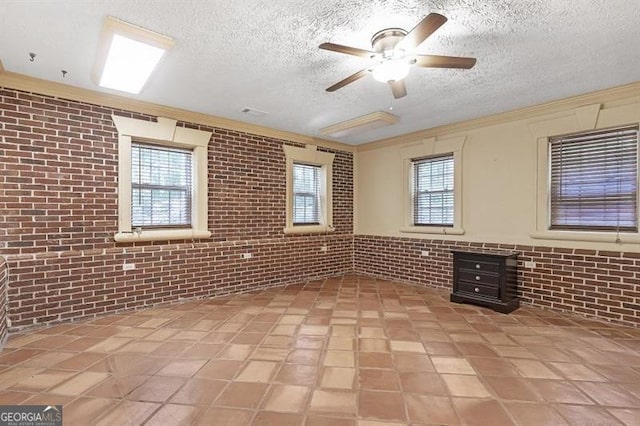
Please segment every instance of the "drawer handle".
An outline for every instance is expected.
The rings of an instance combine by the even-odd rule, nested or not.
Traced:
[[[479,280],[482,278],[480,276],[476,275],[475,278],[475,280]]]
[[[476,264],[475,267],[476,269],[480,269],[481,267],[481,265],[480,264]]]
[[[480,290],[478,287],[475,287],[474,290],[477,294]]]

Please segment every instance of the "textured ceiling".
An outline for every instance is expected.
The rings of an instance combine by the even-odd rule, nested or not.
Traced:
[[[640,0],[321,0],[152,0],[68,0],[64,1],[6,0],[0,1],[0,57],[6,70],[104,92],[89,79],[104,16],[110,15],[175,38],[176,43],[140,95],[127,95],[138,99],[317,137],[322,127],[376,111],[391,109],[401,120],[395,125],[340,140],[347,143],[357,144],[576,95],[640,80]],[[382,28],[399,27],[409,30],[431,11],[443,14],[450,20],[418,49],[418,53],[477,57],[478,63],[472,70],[412,69],[406,80],[409,96],[393,101],[389,88],[368,76],[330,94],[323,89],[368,65],[365,59],[317,49],[320,43],[329,41],[369,49],[371,35]],[[253,117],[240,112],[245,106],[268,112],[267,116]],[[28,51],[38,55],[34,62],[29,62]],[[60,69],[69,71],[63,80]]]

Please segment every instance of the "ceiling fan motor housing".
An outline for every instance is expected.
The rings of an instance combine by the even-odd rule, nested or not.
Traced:
[[[402,40],[408,32],[400,28],[388,28],[378,32],[374,34],[371,40],[373,51],[379,54],[384,54],[385,52],[392,51],[401,39]]]

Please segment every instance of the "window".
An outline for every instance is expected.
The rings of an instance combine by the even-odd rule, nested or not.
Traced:
[[[400,156],[403,163],[403,176],[402,185],[404,226],[400,227],[400,232],[407,233],[453,235],[462,235],[466,232],[463,227],[463,205],[462,192],[463,170],[462,163],[463,159],[462,155],[467,136],[461,135],[444,139],[428,138],[400,149]]]
[[[118,116],[111,116],[118,131],[118,232],[113,239],[118,242],[208,238],[212,235],[208,230],[207,147],[212,133],[176,126],[176,120],[158,117],[157,122],[141,120]]]
[[[550,229],[604,231],[629,231],[636,232],[638,228],[637,194],[638,184],[638,126],[623,127],[599,130],[549,138],[550,178]]]
[[[294,163],[293,168],[293,191],[294,195],[293,210],[293,226],[306,225],[320,225],[320,180],[321,166]]]
[[[192,151],[188,150],[136,143],[132,143],[131,161],[132,175],[132,227],[189,227],[191,223],[192,159]]]
[[[453,227],[454,223],[454,162],[453,153],[442,156],[413,160],[413,224],[417,226],[444,226]]]
[[[284,233],[306,233],[329,232],[333,231],[332,214],[332,165],[335,154],[316,150],[316,146],[308,145],[304,148],[283,145],[286,161],[286,221]]]

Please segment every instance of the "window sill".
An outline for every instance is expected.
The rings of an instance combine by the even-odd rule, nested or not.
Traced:
[[[299,226],[285,227],[284,230],[284,234],[298,234],[319,233],[325,233],[332,232],[336,229],[332,226],[322,225],[303,225]]]
[[[623,243],[636,244],[640,244],[640,234],[636,233],[621,233],[617,235],[615,232],[595,232],[559,231],[537,231],[530,234],[530,237],[534,239],[559,240],[573,241],[594,242]]]
[[[400,228],[400,232],[407,233],[431,234],[450,235],[464,235],[465,232],[464,229],[455,227],[450,228],[448,227],[426,226],[411,226]]]
[[[128,233],[119,232],[114,236],[115,242],[139,242],[150,241],[173,240],[180,240],[210,238],[211,232],[207,230],[181,229],[160,229],[158,230],[144,230],[139,234],[134,232]]]

